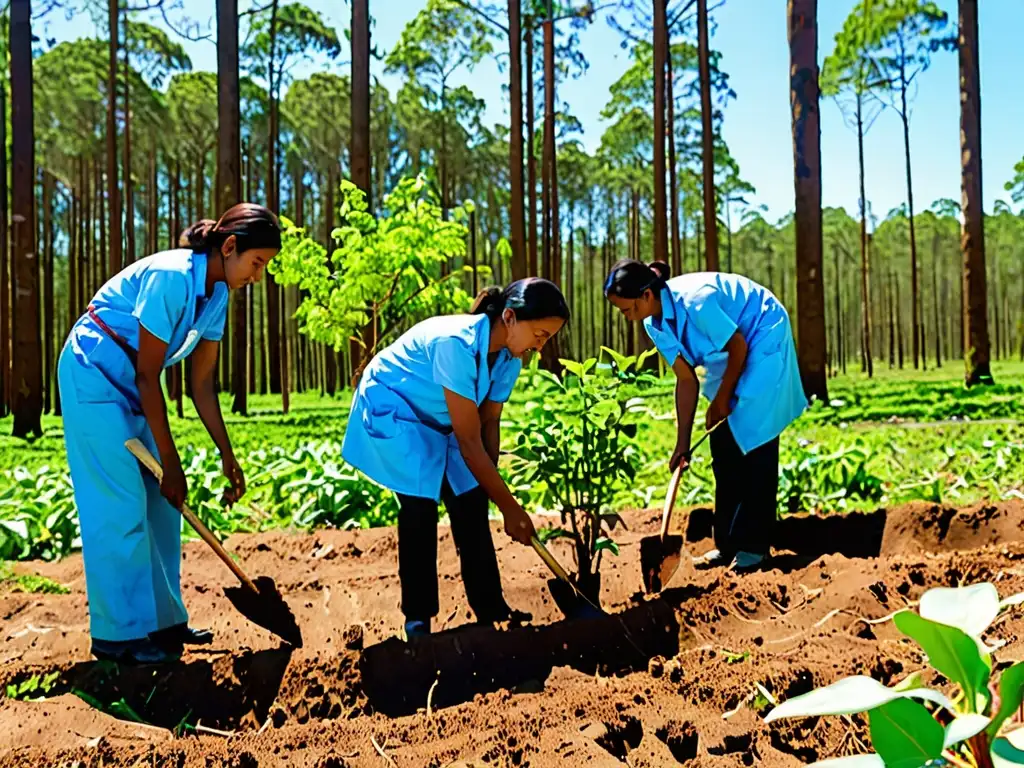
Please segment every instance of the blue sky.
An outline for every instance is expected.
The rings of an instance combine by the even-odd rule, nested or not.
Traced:
[[[788,83],[786,0],[728,0],[713,14],[718,26],[710,43],[723,54],[722,64],[738,97],[726,109],[724,134],[744,178],[757,188],[749,202],[766,206],[768,219],[779,219],[794,207]],[[1003,187],[1024,154],[1024,96],[1019,79],[1024,67],[1024,50],[1019,35],[1024,25],[1024,0],[985,0],[980,4],[983,188],[986,211],[999,199],[1011,202]],[[958,65],[955,52],[936,54],[930,69],[921,75],[911,120],[915,204],[920,210],[941,197],[960,198]],[[582,49],[590,67],[582,77],[559,84],[559,97],[581,121],[585,130],[582,140],[589,150],[597,149],[603,129],[599,114],[608,99],[608,89],[628,65],[628,52],[620,47],[620,37],[601,15],[581,36]],[[902,130],[898,115],[888,109],[878,117],[866,139],[866,194],[874,213],[880,217],[906,200]],[[845,122],[836,102],[822,101],[823,204],[857,211],[858,189],[856,135]],[[374,43],[387,51],[398,38],[404,25],[424,6],[423,0],[370,0]],[[500,89],[506,78],[491,58],[455,80],[469,86],[487,102],[486,123],[507,122],[507,106]],[[819,0],[819,56],[822,61],[832,50],[834,38],[855,0]],[[46,35],[62,40],[95,33],[93,25],[80,17],[68,22],[57,13],[50,16]],[[349,6],[340,0],[305,0],[341,31],[349,24]],[[196,69],[216,69],[215,47],[212,42],[186,43]],[[208,25],[211,0],[184,0],[185,14]],[[313,61],[298,67],[296,75],[325,68],[344,69],[344,64]],[[394,76],[384,74],[379,61],[371,69],[393,93],[401,82]],[[937,0],[955,23],[957,0]]]

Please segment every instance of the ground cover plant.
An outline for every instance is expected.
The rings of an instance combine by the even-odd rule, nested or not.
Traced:
[[[866,713],[875,753],[818,763],[853,768],[919,768],[930,765],[971,766],[975,768],[1003,768],[1024,763],[1024,722],[1009,723],[1024,703],[1024,661],[1003,668],[997,679],[993,653],[999,646],[989,646],[983,638],[1004,612],[1017,609],[1024,601],[1024,593],[1001,599],[994,585],[986,582],[967,587],[930,589],[921,596],[918,612],[907,609],[898,612],[891,618],[900,632],[918,644],[934,671],[957,687],[952,698],[922,683],[923,675],[918,671],[891,688],[868,676],[849,677],[779,704],[766,718],[766,723],[786,718]]]

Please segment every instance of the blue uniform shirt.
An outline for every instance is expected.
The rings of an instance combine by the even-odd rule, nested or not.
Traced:
[[[768,289],[743,276],[723,273],[688,273],[669,280],[661,295],[662,317],[645,319],[644,328],[670,366],[680,355],[692,366],[704,366],[706,374],[702,392],[710,400],[716,396],[728,361],[727,342],[737,330],[748,344],[748,355],[731,402],[732,409],[728,421],[740,450],[745,454],[775,438],[805,410],[807,402],[802,385],[789,317],[784,307]]]
[[[343,445],[343,458],[377,483],[399,494],[438,500],[445,474],[456,496],[467,492],[479,485],[464,461],[453,430],[444,392],[446,388],[480,405],[486,400],[507,402],[521,369],[521,362],[502,349],[491,368],[487,362],[491,325],[486,315],[437,316],[417,324],[375,357],[366,368],[354,396]]]
[[[228,290],[225,282],[216,283],[211,297],[206,297],[207,255],[194,253],[187,249],[176,249],[155,254],[129,265],[100,288],[91,303],[98,317],[137,351],[139,344],[139,325],[144,326],[150,333],[168,344],[164,368],[178,363],[190,354],[201,339],[220,341],[224,332],[228,303]],[[80,370],[74,377],[81,402],[103,402],[116,392],[136,402],[138,398],[133,367],[125,352],[86,314],[76,323],[67,342]]]

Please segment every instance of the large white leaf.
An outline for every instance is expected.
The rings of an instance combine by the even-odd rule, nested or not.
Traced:
[[[947,749],[978,734],[988,726],[991,718],[978,714],[964,714],[954,719],[945,729],[944,749]]]
[[[969,636],[979,638],[988,628],[1000,612],[1000,599],[995,586],[989,583],[980,583],[968,587],[954,588],[933,588],[924,593],[920,599],[919,614],[923,618],[960,629]]]
[[[952,710],[951,702],[940,692],[926,688],[915,688],[904,691],[893,690],[868,676],[852,676],[784,702],[777,707],[764,719],[767,723],[783,718],[850,714],[868,711],[899,698],[914,698],[929,701]]]

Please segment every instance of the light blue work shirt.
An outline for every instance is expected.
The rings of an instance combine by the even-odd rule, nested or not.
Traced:
[[[709,272],[684,274],[670,280],[661,293],[662,317],[644,320],[645,330],[670,366],[679,355],[692,366],[703,366],[707,374],[701,391],[710,400],[715,399],[728,363],[727,342],[737,330],[747,342],[748,353],[732,399],[728,423],[739,448],[745,454],[775,438],[804,411],[808,403],[803,389],[789,316],[784,307],[768,289],[741,275]]]
[[[201,340],[220,341],[223,336],[228,306],[228,291],[226,283],[216,282],[211,296],[206,297],[207,255],[194,253],[188,249],[176,249],[155,254],[131,264],[102,286],[91,302],[98,317],[134,349],[139,350],[139,325],[168,345],[164,363],[165,368],[180,362],[190,354]],[[86,312],[72,330],[68,342],[81,371],[74,378],[80,402],[108,398],[112,388],[133,402],[138,403],[134,369],[126,354]]]
[[[466,464],[453,431],[444,392],[445,388],[482,406],[485,400],[506,403],[521,369],[521,361],[501,349],[492,367],[487,365],[491,325],[487,315],[438,316],[418,323],[374,358],[366,368],[354,396],[343,445],[343,458],[378,484],[400,494],[438,500],[445,475],[457,496],[476,488],[478,483]]]

